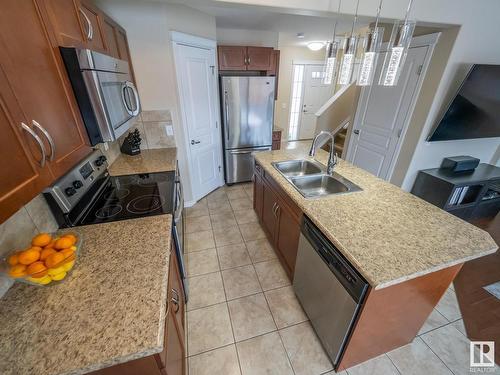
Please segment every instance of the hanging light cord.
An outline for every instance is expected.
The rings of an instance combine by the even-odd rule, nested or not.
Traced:
[[[335,43],[336,39],[336,31],[337,27],[338,19],[340,15],[341,3],[342,0],[339,0],[339,3],[335,19],[334,27],[333,32],[333,43]]]
[[[359,0],[357,0],[356,10],[355,12],[355,16],[353,22],[351,33],[351,37],[352,37],[354,33],[354,29],[357,22],[358,16]],[[412,1],[414,0],[409,0]]]
[[[380,0],[379,5],[377,11],[376,20],[374,30],[376,33],[378,25],[381,11],[383,0]]]

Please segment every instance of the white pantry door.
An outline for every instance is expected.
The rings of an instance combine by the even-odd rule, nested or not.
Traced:
[[[299,128],[299,139],[309,139],[314,138],[316,129],[316,118],[315,114],[319,109],[329,98],[329,94],[331,89],[331,85],[325,85],[322,81],[324,73],[324,65],[306,65],[304,71],[304,90],[302,106],[302,113]]]
[[[217,188],[221,185],[222,171],[221,163],[222,153],[217,107],[217,79],[215,49],[202,48],[177,43],[176,50],[177,75],[181,98],[182,111],[184,116],[186,136],[190,155],[190,173],[194,198],[198,200]]]
[[[405,132],[412,114],[414,101],[418,95],[419,83],[422,78],[421,74],[430,46],[422,46],[410,48],[407,58],[397,85],[393,87],[386,87],[377,84],[376,80],[379,76],[386,53],[381,54],[378,61],[374,84],[363,89],[359,100],[352,133],[346,159],[355,165],[366,170],[378,177],[388,180],[391,176],[394,163],[398,155],[402,136]]]

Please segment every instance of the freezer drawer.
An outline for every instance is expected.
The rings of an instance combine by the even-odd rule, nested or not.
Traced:
[[[271,150],[271,146],[265,146],[265,147],[241,149],[225,150],[225,177],[226,183],[231,184],[241,182],[251,181],[253,173],[254,161],[254,153]]]

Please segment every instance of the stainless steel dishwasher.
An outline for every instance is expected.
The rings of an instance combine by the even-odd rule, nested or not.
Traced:
[[[344,258],[335,247],[306,216],[302,225],[293,283],[294,290],[313,327],[335,367],[338,365],[346,343],[368,288],[368,284],[361,276]]]

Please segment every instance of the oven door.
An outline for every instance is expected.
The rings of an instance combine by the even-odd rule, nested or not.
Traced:
[[[85,79],[99,126],[103,141],[114,141],[126,132],[130,127],[132,123],[130,120],[137,116],[140,112],[140,102],[137,90],[135,86],[131,81],[130,75],[126,73],[121,73],[98,71],[84,71]],[[93,90],[90,89],[90,85],[94,86]]]
[[[179,265],[180,274],[184,288],[185,300],[188,301],[188,289],[187,276],[184,259],[184,244],[185,246],[184,236],[185,230],[184,225],[184,202],[182,186],[177,168],[176,172],[175,183],[175,193],[173,234],[176,253]]]

